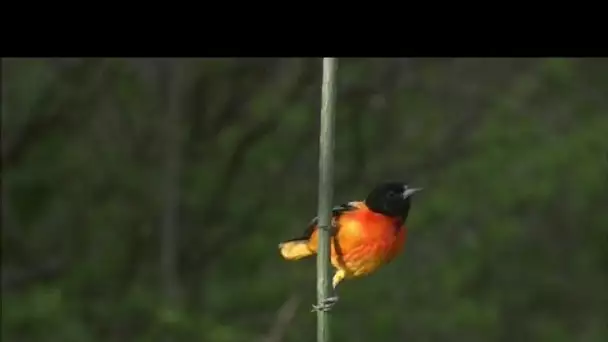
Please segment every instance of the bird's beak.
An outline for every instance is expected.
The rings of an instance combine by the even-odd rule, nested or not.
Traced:
[[[405,199],[409,197],[415,193],[419,191],[423,190],[423,188],[407,188],[403,193],[403,198]]]

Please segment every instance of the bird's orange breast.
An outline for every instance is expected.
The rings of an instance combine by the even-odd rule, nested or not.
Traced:
[[[331,241],[331,260],[334,267],[345,270],[349,276],[358,276],[367,274],[372,272],[382,265],[391,261],[401,250],[406,240],[407,229],[397,218],[393,218],[370,211],[363,203],[357,202],[358,209],[346,212],[336,219],[336,231],[334,237]],[[318,242],[318,236],[316,228],[309,240],[308,246],[311,250],[316,251]]]

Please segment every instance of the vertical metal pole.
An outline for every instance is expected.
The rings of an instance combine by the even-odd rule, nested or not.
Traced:
[[[319,233],[317,259],[317,301],[319,306],[327,298],[331,296],[332,291],[330,279],[330,239],[331,211],[333,199],[333,176],[334,120],[335,86],[334,82],[336,67],[335,58],[323,58],[322,97],[321,105],[320,128],[319,180],[318,197],[318,221]],[[317,315],[317,342],[330,342],[329,323],[329,313],[318,310]]]

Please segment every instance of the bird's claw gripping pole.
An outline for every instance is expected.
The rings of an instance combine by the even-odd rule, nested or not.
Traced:
[[[315,312],[322,311],[326,312],[330,310],[336,304],[338,300],[338,296],[331,296],[333,297],[325,298],[324,300],[321,304],[317,305],[313,305],[312,308],[311,312]]]

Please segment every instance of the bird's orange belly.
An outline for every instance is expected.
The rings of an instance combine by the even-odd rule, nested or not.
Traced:
[[[332,253],[332,263],[335,268],[345,270],[347,277],[356,277],[366,275],[374,271],[384,264],[390,261],[389,257],[395,247],[395,242],[380,241],[382,242],[372,243],[361,245],[339,255],[335,253]]]

